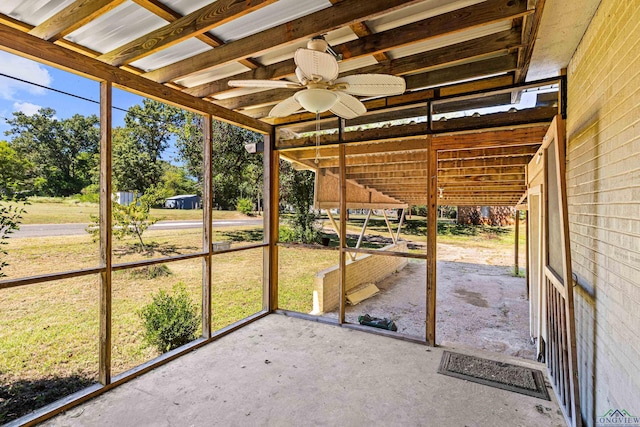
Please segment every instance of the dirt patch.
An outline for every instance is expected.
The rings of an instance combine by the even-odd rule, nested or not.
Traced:
[[[488,303],[479,292],[474,292],[463,289],[458,288],[454,290],[455,294],[463,299],[467,303],[479,307],[484,307],[484,308],[488,307]]]
[[[529,342],[529,304],[527,299],[525,279],[512,276],[510,268],[512,253],[503,249],[438,244],[436,337],[438,344],[442,345],[474,348],[529,359],[535,359],[535,347]],[[347,306],[346,321],[356,324],[358,316],[364,314],[394,320],[401,334],[425,338],[426,300],[426,262],[411,259],[405,268],[377,284],[380,289],[379,294],[355,306]],[[326,315],[333,317],[338,315],[334,312]]]

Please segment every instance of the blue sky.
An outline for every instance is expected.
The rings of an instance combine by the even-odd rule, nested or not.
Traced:
[[[99,104],[83,100],[47,89],[55,89],[95,101],[99,101],[99,82],[38,63],[4,51],[0,51],[0,73],[44,86],[40,87],[0,75],[0,140],[10,140],[10,136],[4,134],[10,127],[4,119],[13,118],[13,112],[20,111],[28,115],[34,114],[42,107],[49,107],[55,109],[57,118],[64,119],[76,114],[89,115],[94,114],[99,116]],[[142,102],[142,97],[117,89],[113,89],[113,106],[125,109]],[[125,113],[114,109],[113,114],[113,126],[120,126],[124,124]],[[175,155],[174,147],[169,147],[163,156],[164,160],[172,160]]]

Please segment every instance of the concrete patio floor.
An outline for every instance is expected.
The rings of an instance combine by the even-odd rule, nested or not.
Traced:
[[[45,426],[184,426],[305,425],[468,426],[565,426],[551,389],[551,402],[442,375],[437,373],[443,350],[470,352],[446,347],[431,348],[423,345],[311,321],[274,314],[261,319],[239,330],[45,422]],[[542,364],[474,350],[475,355],[545,370]]]

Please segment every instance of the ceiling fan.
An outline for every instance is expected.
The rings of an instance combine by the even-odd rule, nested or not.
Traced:
[[[273,107],[269,113],[270,117],[286,117],[302,109],[318,114],[329,110],[336,115],[345,119],[351,119],[366,113],[366,106],[353,95],[369,97],[399,95],[405,91],[405,82],[403,78],[384,74],[358,74],[338,78],[339,70],[337,59],[324,37],[318,36],[309,41],[306,48],[297,49],[294,56],[294,61],[297,66],[295,72],[299,83],[279,80],[230,80],[228,85],[234,87],[271,88],[298,88],[302,89]]]

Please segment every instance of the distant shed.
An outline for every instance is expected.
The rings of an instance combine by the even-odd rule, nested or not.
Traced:
[[[165,208],[172,209],[199,209],[201,205],[201,198],[196,195],[178,195],[166,199],[164,204]]]

